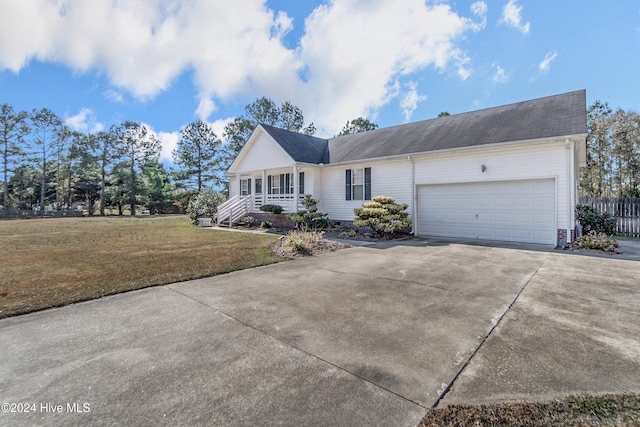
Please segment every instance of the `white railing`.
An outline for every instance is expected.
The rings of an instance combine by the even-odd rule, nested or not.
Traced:
[[[217,216],[216,221],[218,225],[227,219],[230,227],[241,218],[249,212],[252,205],[252,196],[237,196],[237,194],[222,204],[217,209]]]
[[[259,211],[261,206],[264,204],[263,201],[263,195],[261,194],[255,194],[257,195],[253,195],[253,211],[255,212]]]
[[[295,199],[294,195],[270,195],[266,195],[264,204],[274,204],[282,206],[286,212],[295,212],[303,208],[300,201],[304,200],[304,195],[299,195],[297,204],[295,203]]]

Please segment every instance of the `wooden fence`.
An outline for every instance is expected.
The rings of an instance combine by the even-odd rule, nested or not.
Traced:
[[[631,237],[640,237],[640,198],[621,198],[584,196],[580,198],[580,204],[588,205],[602,212],[606,212],[617,218],[617,229],[616,234]]]

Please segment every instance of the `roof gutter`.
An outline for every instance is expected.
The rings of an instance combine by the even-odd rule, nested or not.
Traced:
[[[496,148],[518,145],[526,143],[533,145],[541,145],[545,143],[554,143],[563,142],[567,139],[586,138],[587,133],[578,134],[563,136],[558,136],[534,139],[522,140],[488,144],[465,147],[460,147],[429,151],[415,152],[372,158],[367,158],[357,159],[340,162],[326,164],[323,166],[338,166],[372,161],[389,160],[397,160],[404,159],[408,156],[429,156],[435,154],[444,154],[457,152]]]

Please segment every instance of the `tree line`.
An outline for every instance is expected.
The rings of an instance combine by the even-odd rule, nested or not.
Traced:
[[[609,197],[640,197],[640,115],[633,111],[626,111],[619,108],[614,111],[606,102],[596,101],[587,111],[588,134],[587,139],[587,166],[582,172],[580,187],[580,193],[584,196]]]
[[[217,136],[209,123],[199,120],[189,123],[181,129],[178,144],[172,154],[175,166],[169,171],[160,161],[161,141],[146,125],[131,121],[125,121],[106,130],[84,133],[71,130],[57,114],[47,108],[35,109],[30,112],[18,111],[8,104],[0,104],[0,181],[2,185],[2,208],[45,211],[74,209],[80,205],[90,215],[98,214],[104,216],[108,207],[116,210],[120,216],[127,210],[134,216],[137,207],[144,206],[153,214],[178,209],[183,211],[190,200],[204,188],[225,186],[224,173],[242,148],[256,126],[261,123],[311,135],[317,131],[313,123],[305,124],[302,110],[288,101],[278,105],[269,98],[263,97],[245,107],[245,113],[225,126],[223,135],[224,141]],[[375,129],[377,125],[367,119],[361,117],[347,122],[340,135]]]

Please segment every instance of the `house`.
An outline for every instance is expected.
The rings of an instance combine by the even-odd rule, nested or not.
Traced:
[[[335,221],[348,222],[354,219],[353,210],[377,195],[386,195],[408,205],[415,235],[467,238],[563,245],[573,240],[579,168],[586,165],[586,92],[582,90],[497,107],[327,139],[304,135],[265,125],[258,125],[228,171],[230,182],[230,201],[225,205],[234,207],[237,215],[255,212],[264,204],[279,204],[288,212],[296,211],[304,194],[311,194],[319,203],[319,209]],[[228,219],[229,211],[221,211],[219,221]]]

